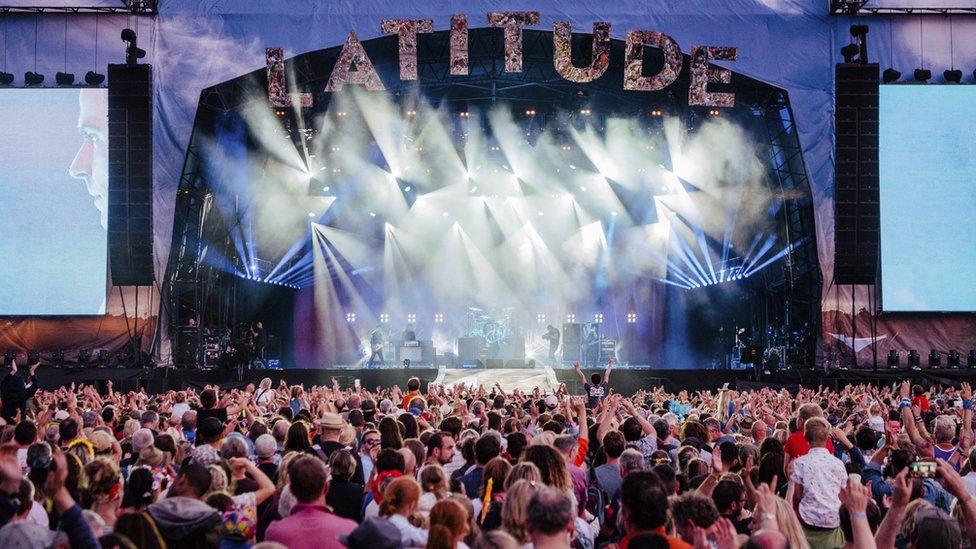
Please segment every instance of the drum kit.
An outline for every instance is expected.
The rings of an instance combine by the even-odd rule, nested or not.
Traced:
[[[498,344],[512,336],[515,331],[515,324],[511,307],[505,308],[495,314],[491,314],[478,307],[471,306],[466,310],[463,337],[482,338],[487,345]]]

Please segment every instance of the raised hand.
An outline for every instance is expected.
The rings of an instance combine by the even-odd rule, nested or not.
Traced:
[[[848,478],[846,486],[842,487],[839,493],[839,498],[842,504],[852,513],[862,513],[866,511],[868,502],[871,498],[871,494],[870,483],[864,485],[852,478]]]

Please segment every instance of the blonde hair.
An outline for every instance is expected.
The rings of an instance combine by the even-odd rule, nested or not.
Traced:
[[[527,480],[531,482],[541,483],[541,474],[538,468],[534,463],[528,462],[519,462],[513,466],[505,480],[504,485],[505,491],[509,491],[514,483],[520,480]]]
[[[502,527],[515,538],[520,544],[527,543],[530,539],[527,513],[528,505],[537,490],[537,484],[526,480],[518,480],[507,489],[505,500],[502,507]]]
[[[223,468],[215,464],[213,464],[208,467],[211,477],[211,484],[208,493],[204,496],[223,491],[227,491],[229,482],[228,477]]]
[[[915,517],[920,510],[932,507],[930,503],[923,499],[917,499],[910,502],[905,508],[900,525],[898,533],[902,535],[906,541],[914,541],[917,535]]]
[[[449,493],[448,478],[443,468],[435,463],[422,468],[419,477],[421,486],[424,492],[429,492],[434,494],[437,500],[444,499]]]
[[[386,517],[409,511],[418,504],[421,493],[421,487],[413,478],[407,477],[398,477],[388,484],[384,490],[382,503],[379,508],[379,515]]]
[[[933,423],[933,429],[932,433],[933,437],[937,443],[950,443],[956,432],[956,425],[955,421],[951,416],[945,415],[937,416]]]
[[[776,504],[775,514],[778,530],[788,539],[788,546],[792,549],[811,549],[807,540],[802,527],[796,514],[788,502],[781,498],[775,498]]]
[[[283,456],[278,468],[278,478],[277,485],[278,489],[284,489],[288,485],[290,478],[288,472],[288,466],[293,458],[303,454],[296,452],[288,452]]]

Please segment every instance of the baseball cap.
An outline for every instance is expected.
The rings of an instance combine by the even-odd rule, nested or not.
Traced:
[[[401,535],[399,528],[387,519],[374,517],[364,521],[348,535],[339,536],[339,542],[351,549],[399,549],[403,547]]]
[[[277,450],[277,445],[276,441],[272,435],[265,433],[258,437],[254,444],[254,452],[257,457],[262,458],[269,458],[275,454]]]
[[[549,394],[551,395],[546,396],[544,400],[545,405],[549,408],[554,408],[558,406],[558,400],[555,395]]]

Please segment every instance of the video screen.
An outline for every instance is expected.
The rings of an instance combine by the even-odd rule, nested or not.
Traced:
[[[976,263],[976,87],[948,85],[887,85],[880,88],[880,121],[879,146],[882,307],[887,311],[976,312],[976,286],[972,268]]]
[[[0,315],[104,315],[107,281],[108,143],[107,116],[107,89],[0,89],[0,205]]]

